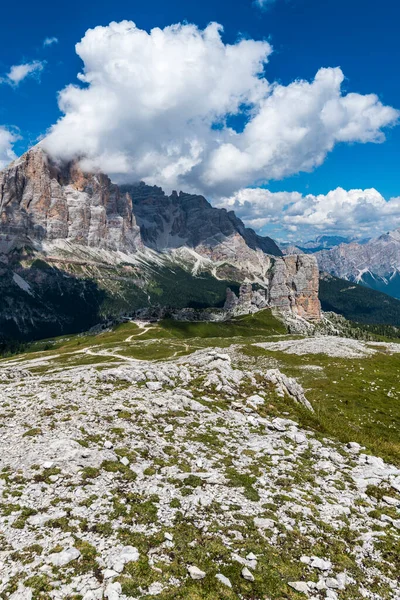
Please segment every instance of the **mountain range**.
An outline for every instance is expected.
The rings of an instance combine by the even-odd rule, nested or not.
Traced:
[[[390,232],[386,233],[365,243],[355,243],[341,244],[329,250],[322,250],[315,253],[320,270],[331,274],[337,277],[361,284],[375,290],[383,292],[396,298],[400,298],[400,228]]]
[[[350,238],[334,235],[321,235],[312,240],[305,242],[284,242],[279,244],[284,254],[288,254],[300,252],[300,253],[311,254],[324,249],[330,249],[338,245],[352,241]]]
[[[0,173],[0,289],[3,301],[0,310],[0,332],[11,337],[42,337],[86,329],[106,318],[150,308],[168,307],[177,309],[190,308],[223,307],[228,293],[228,306],[237,308],[239,293],[246,297],[247,311],[269,306],[313,320],[320,319],[320,304],[318,298],[318,269],[314,257],[302,255],[284,256],[275,242],[245,227],[232,211],[213,208],[203,196],[174,192],[168,197],[160,188],[139,183],[117,187],[104,173],[84,173],[76,161],[58,165],[38,144]]]

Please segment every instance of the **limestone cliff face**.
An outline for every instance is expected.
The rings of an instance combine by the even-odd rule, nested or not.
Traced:
[[[318,321],[321,317],[321,309],[318,297],[319,281],[319,273],[315,257],[307,255],[294,255],[274,259],[272,267],[265,281],[265,287],[254,289],[251,283],[246,283],[241,285],[238,298],[232,291],[228,289],[225,309],[233,314],[247,314],[268,307],[278,308],[285,313],[289,313],[313,321]]]
[[[40,147],[36,146],[0,173],[0,238],[3,250],[8,246],[20,245],[28,240],[34,243],[43,241],[62,240],[92,247],[129,252],[135,251],[142,247],[139,228],[136,224],[129,195],[121,193],[117,185],[112,184],[108,177],[102,174],[84,174],[75,163],[60,167],[51,161]]]
[[[315,257],[307,255],[290,255],[276,261],[273,268],[269,294],[270,304],[299,316],[311,320],[319,320],[321,315],[321,309],[318,297],[319,281],[319,272],[317,263]]]

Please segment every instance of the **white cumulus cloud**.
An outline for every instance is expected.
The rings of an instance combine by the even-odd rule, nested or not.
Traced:
[[[269,42],[241,39],[234,44],[225,44],[222,39],[222,27],[214,22],[202,30],[192,24],[179,24],[146,32],[128,20],[89,30],[75,48],[85,67],[78,77],[83,85],[70,85],[59,93],[59,105],[64,115],[51,129],[44,143],[53,156],[65,159],[81,156],[86,168],[103,170],[119,181],[141,179],[164,186],[168,190],[174,188],[199,191],[214,197],[229,196],[241,188],[274,179],[280,179],[300,171],[310,171],[321,164],[337,142],[380,142],[384,140],[383,127],[395,124],[399,116],[396,110],[381,103],[376,95],[344,94],[341,89],[344,76],[339,68],[320,69],[312,82],[298,80],[287,86],[270,83],[265,76],[265,67],[272,50]],[[228,125],[233,115],[245,126],[236,130]]]
[[[266,231],[272,228],[280,229],[285,237],[284,231],[289,232],[287,237],[305,241],[314,237],[322,232],[334,234],[369,236],[373,236],[400,226],[400,198],[385,199],[375,188],[346,190],[339,187],[325,194],[313,195],[314,194],[303,195],[298,192],[274,192],[261,188],[249,188],[240,190],[230,197],[220,199],[217,205],[236,211],[237,215],[248,225],[256,229]]]
[[[18,65],[13,65],[10,70],[0,81],[0,82],[7,83],[13,86],[18,86],[23,80],[29,76],[33,76],[38,77],[44,68],[46,62],[42,61],[32,61],[34,62],[20,64]]]
[[[4,126],[0,126],[0,170],[4,168],[8,164],[16,158],[16,155],[13,150],[13,145],[19,137],[18,135],[12,132]]]
[[[385,139],[381,128],[396,121],[399,113],[391,107],[383,106],[376,95],[342,94],[341,87],[344,77],[340,68],[321,68],[312,82],[297,81],[287,86],[275,85],[268,96],[260,102],[257,112],[240,135],[232,136],[232,141],[223,143],[211,153],[203,179],[210,188],[221,189],[225,187],[238,188],[258,180],[281,179],[301,171],[310,171],[322,164],[328,154],[338,142],[380,142]]]

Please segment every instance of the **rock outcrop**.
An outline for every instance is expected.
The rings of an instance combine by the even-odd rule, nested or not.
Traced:
[[[249,282],[241,285],[238,297],[230,289],[227,293],[227,299],[225,305],[225,309],[233,314],[247,314],[268,307],[274,307],[279,309],[283,312],[313,321],[318,321],[322,315],[318,298],[319,276],[318,268],[315,260],[312,256],[304,255],[291,255],[274,259],[267,285],[263,288],[258,287],[254,288]]]
[[[273,268],[269,296],[269,300],[271,305],[294,314],[300,317],[312,320],[318,320],[320,317],[320,303],[318,298],[319,278],[319,273],[317,264],[314,257],[305,255],[289,255],[280,260],[276,260]]]

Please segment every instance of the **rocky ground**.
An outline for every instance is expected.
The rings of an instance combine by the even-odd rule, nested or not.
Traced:
[[[236,343],[225,348],[204,348],[163,361],[139,360],[100,346],[76,351],[76,362],[65,361],[55,350],[0,362],[0,573],[0,598],[14,600],[46,599],[123,600],[128,598],[273,600],[302,598],[325,599],[400,599],[400,469],[370,454],[357,442],[342,443],[300,426],[284,408],[294,406],[309,414],[317,410],[299,383],[281,372],[273,359],[249,361]],[[327,352],[329,356],[366,357],[379,350],[375,344],[326,338],[277,341],[270,351]],[[322,368],[307,362],[308,371]]]

